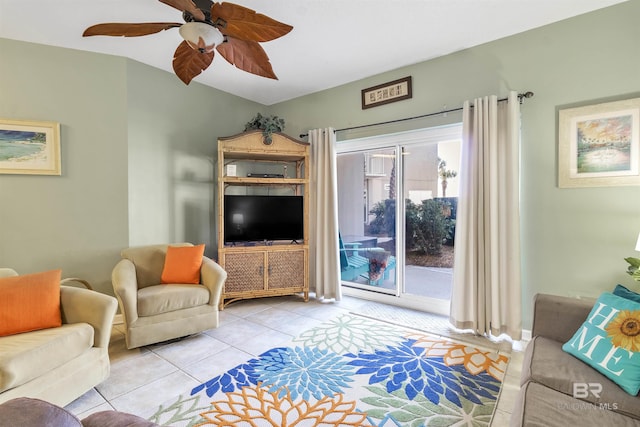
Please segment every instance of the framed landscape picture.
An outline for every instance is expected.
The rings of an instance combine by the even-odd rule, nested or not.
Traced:
[[[60,138],[59,123],[53,122],[8,120],[0,118],[0,174],[29,174],[52,175],[61,175]]]
[[[558,149],[558,183],[560,188],[640,185],[640,98],[624,100],[559,110]]]

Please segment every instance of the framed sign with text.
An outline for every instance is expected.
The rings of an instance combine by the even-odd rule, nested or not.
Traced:
[[[394,102],[412,98],[412,80],[411,75],[394,81],[361,90],[362,104],[362,109],[366,109]]]

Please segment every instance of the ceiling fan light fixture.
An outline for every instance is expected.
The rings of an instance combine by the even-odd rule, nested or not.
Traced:
[[[259,43],[274,40],[290,32],[294,28],[248,8],[230,2],[216,3],[212,0],[161,0],[159,1],[182,12],[185,23],[169,22],[123,23],[105,23],[93,25],[84,31],[83,36],[111,36],[134,37],[150,35],[173,28],[179,28],[179,33],[184,40],[178,46],[174,53],[172,64],[175,74],[187,85],[212,64],[216,51],[230,64],[243,71],[259,76],[277,80],[268,56]]]
[[[188,43],[191,48],[205,52],[212,52],[216,45],[218,45],[224,42],[224,37],[220,31],[211,25],[201,22],[188,22],[179,27],[179,32],[182,38]]]

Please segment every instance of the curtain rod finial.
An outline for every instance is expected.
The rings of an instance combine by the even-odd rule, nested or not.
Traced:
[[[518,95],[519,100],[520,104],[522,104],[524,99],[527,98],[532,98],[534,95],[535,94],[531,91],[527,91],[527,92],[519,94]]]

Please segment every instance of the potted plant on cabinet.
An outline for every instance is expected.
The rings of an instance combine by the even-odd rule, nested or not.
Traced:
[[[283,132],[285,125],[285,121],[277,116],[264,116],[259,113],[247,123],[246,123],[244,131],[255,130],[263,130],[263,141],[265,145],[270,145],[272,142],[272,133],[277,132]]]

